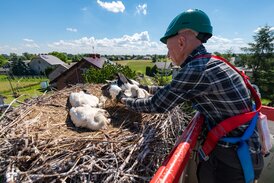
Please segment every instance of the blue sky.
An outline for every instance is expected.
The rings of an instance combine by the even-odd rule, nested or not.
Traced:
[[[258,28],[266,25],[270,26],[274,31],[274,0],[155,0],[122,0],[118,1],[114,0],[0,0],[0,20],[1,24],[0,33],[0,54],[4,53],[8,54],[12,52],[20,54],[24,52],[35,53],[47,53],[53,51],[65,52],[74,54],[79,53],[90,53],[95,52],[103,54],[166,54],[167,51],[166,46],[159,41],[160,37],[164,34],[167,27],[172,19],[178,14],[185,10],[197,8],[202,10],[207,13],[211,20],[213,27],[214,36],[205,45],[210,52],[218,51],[224,53],[230,50],[234,52],[240,52],[240,48],[248,45],[246,44],[253,41],[253,37]]]

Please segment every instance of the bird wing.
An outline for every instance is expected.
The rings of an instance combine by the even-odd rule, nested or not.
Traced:
[[[123,76],[125,75],[121,73],[117,73],[117,85],[120,87],[123,85],[128,83],[133,84],[132,81],[125,76]]]

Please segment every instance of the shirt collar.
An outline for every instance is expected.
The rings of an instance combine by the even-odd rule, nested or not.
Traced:
[[[183,67],[191,61],[193,60],[193,58],[199,55],[209,54],[208,53],[205,48],[202,44],[200,45],[194,50],[192,52],[187,58],[183,64],[180,66]]]

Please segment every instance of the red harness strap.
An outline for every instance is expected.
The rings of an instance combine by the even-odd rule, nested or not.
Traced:
[[[240,71],[234,66],[225,59],[221,57],[217,56],[207,55],[201,55],[197,57],[194,58],[216,58],[214,59],[220,60],[226,63],[227,64],[242,76],[245,83],[247,87],[251,92],[256,104],[256,111],[249,112],[247,113],[241,114],[228,118],[221,122],[211,129],[208,133],[205,141],[201,149],[204,153],[207,157],[215,147],[217,144],[220,138],[221,138],[231,131],[240,126],[252,120],[253,117],[255,116],[256,112],[259,112],[261,108],[261,102],[259,97],[257,93],[253,87],[251,85],[248,80],[249,78],[244,73]]]

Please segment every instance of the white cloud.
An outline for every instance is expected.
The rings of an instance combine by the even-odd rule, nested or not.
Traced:
[[[140,5],[140,3],[136,8],[138,14],[142,14],[141,13],[145,15],[147,14],[147,4]]]
[[[72,32],[76,32],[79,31],[75,28],[66,28],[67,31]]]
[[[231,50],[236,53],[242,52],[241,49],[242,47],[246,47],[248,46],[246,42],[241,38],[235,38],[231,39],[225,38],[221,36],[213,36],[213,37],[209,39],[207,43],[205,45],[209,52],[216,52],[225,53],[229,50]]]
[[[25,47],[32,48],[40,48],[38,44],[34,43],[30,43],[28,44],[24,44]]]
[[[26,38],[25,38],[22,40],[26,43],[23,43],[23,46],[29,48],[39,48],[39,45],[34,42],[34,40]]]
[[[123,13],[125,9],[125,8],[124,4],[120,1],[112,1],[111,3],[109,2],[105,2],[98,0],[97,1],[97,3],[103,8],[111,12],[116,13],[122,12]]]
[[[35,42],[31,39],[26,38],[22,39],[27,42]]]
[[[92,48],[94,47],[96,52],[103,54],[165,54],[167,50],[165,45],[159,42],[154,42],[150,40],[148,31],[143,31],[145,32],[136,33],[132,35],[124,35],[118,38],[109,38],[97,39],[93,37],[85,37],[75,40],[67,40],[69,41],[62,40],[49,44],[48,43],[48,47],[52,49],[57,51],[61,51],[71,53],[87,53],[92,52]]]
[[[142,55],[149,54],[167,54],[167,49],[165,44],[160,43],[160,41],[152,41],[148,31],[144,31],[142,32],[136,33],[129,35],[128,34],[113,38],[109,38],[107,37],[99,39],[94,37],[83,37],[78,39],[72,40],[61,40],[53,42],[47,43],[48,44],[42,43],[37,44],[34,40],[27,38],[23,39],[25,44],[17,45],[0,45],[0,53],[5,53],[16,52],[18,55],[24,52],[35,53],[47,53],[52,51],[56,51],[65,52],[73,54],[80,53],[89,53],[93,52],[93,46],[96,52],[102,54],[138,54]],[[209,52],[215,52],[226,53],[229,49],[236,53],[242,52],[240,48],[249,46],[242,38],[236,37],[229,39],[225,37],[221,36],[213,36],[205,45],[205,46]]]

